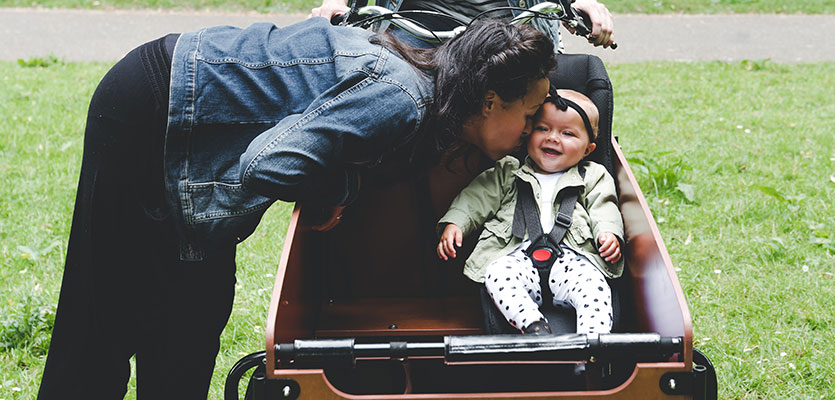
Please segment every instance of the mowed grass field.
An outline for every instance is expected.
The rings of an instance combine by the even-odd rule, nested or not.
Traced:
[[[615,90],[614,130],[639,180],[673,259],[692,314],[696,346],[706,352],[716,365],[722,399],[834,399],[835,377],[835,281],[835,129],[832,124],[835,106],[831,89],[835,83],[835,63],[783,65],[762,61],[731,62],[614,64],[609,70]],[[0,399],[34,399],[37,390],[58,297],[82,151],[84,124],[89,97],[110,63],[65,63],[52,57],[21,62],[0,62],[0,367]],[[231,320],[224,334],[209,398],[221,399],[225,375],[239,357],[263,348],[264,323],[278,260],[292,204],[274,204],[254,235],[239,247],[237,295]]]

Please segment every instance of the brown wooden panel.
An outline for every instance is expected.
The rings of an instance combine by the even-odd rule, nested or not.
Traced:
[[[344,211],[341,224],[326,234],[320,250],[324,257],[325,295],[330,299],[341,299],[377,297],[430,297],[459,295],[472,283],[463,276],[463,264],[475,243],[476,237],[467,238],[465,246],[457,259],[449,262],[442,262],[435,253],[438,238],[436,230],[437,221],[445,212],[452,200],[480,171],[481,158],[472,156],[467,167],[461,158],[451,165],[449,171],[444,163],[435,167],[426,175],[404,178],[400,181],[381,183],[367,181],[363,193],[357,201]]]
[[[424,335],[455,335],[480,334],[482,325],[479,298],[475,296],[460,296],[436,298],[365,298],[346,300],[337,300],[323,304],[316,332],[316,337],[353,337],[389,335],[403,336]]]
[[[320,300],[320,273],[316,270],[319,265],[319,252],[314,251],[316,243],[320,240],[320,233],[300,228],[301,208],[297,205],[291,217],[278,266],[267,318],[265,335],[267,349],[273,349],[275,344],[291,342],[296,338],[312,337],[315,326],[315,319]],[[268,366],[275,362],[273,351],[267,351]]]
[[[685,370],[684,364],[676,362],[668,363],[652,363],[638,364],[629,378],[622,384],[615,388],[607,390],[574,391],[558,392],[526,392],[460,393],[398,393],[371,395],[351,395],[340,391],[329,382],[323,370],[273,370],[276,378],[289,379],[296,381],[307,398],[326,400],[353,399],[379,400],[384,399],[438,399],[477,400],[492,399],[496,400],[545,399],[597,399],[620,400],[686,400],[690,396],[670,396],[663,393],[660,388],[661,377],[668,372]],[[472,380],[480,379],[479,375],[473,375]]]
[[[681,336],[685,338],[685,348],[684,361],[689,364],[692,359],[692,329],[689,310],[669,255],[644,197],[630,168],[617,142],[613,139],[613,145],[615,152],[615,173],[619,191],[619,201],[625,228],[625,256],[627,267],[625,278],[631,282],[633,301],[632,305],[636,319],[637,330],[641,332],[656,332],[666,336]]]

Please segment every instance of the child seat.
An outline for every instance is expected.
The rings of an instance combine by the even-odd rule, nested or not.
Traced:
[[[612,125],[613,99],[612,85],[602,61],[597,56],[582,54],[562,54],[557,57],[557,70],[549,76],[552,85],[560,89],[570,89],[584,94],[592,100],[599,112],[598,135],[595,140],[596,150],[586,158],[604,166],[614,178],[614,169],[611,133]],[[480,292],[485,332],[491,334],[502,334],[519,333],[516,329],[510,325],[496,307],[486,290],[483,286]],[[576,332],[576,322],[574,310],[561,308],[545,303],[539,309],[546,317],[553,333],[567,333]],[[630,320],[622,315],[620,293],[626,289],[620,287],[619,280],[607,280],[612,290],[613,321],[613,332],[624,331],[623,321]],[[551,292],[548,287],[542,287],[543,291]]]

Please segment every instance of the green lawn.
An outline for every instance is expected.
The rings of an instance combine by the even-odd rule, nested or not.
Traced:
[[[835,3],[829,0],[659,0],[636,0],[632,1],[601,1],[614,13],[750,13],[805,13],[810,14],[835,13]],[[239,12],[250,11],[279,13],[286,12],[308,13],[310,9],[321,4],[321,0],[242,0],[238,1],[220,0],[0,0],[0,7],[26,7],[39,6],[48,7],[106,9],[110,8],[175,9],[223,10]]]
[[[835,341],[830,340],[835,324],[835,137],[831,123],[835,108],[831,89],[835,84],[835,63],[781,65],[762,60],[737,63],[647,63],[614,65],[609,69],[615,89],[615,131],[639,178],[676,267],[692,313],[696,345],[708,353],[718,369],[721,399],[835,399]],[[0,399],[34,399],[45,355],[59,289],[82,148],[84,119],[90,95],[110,64],[65,62],[40,58],[25,65],[0,61],[0,252]],[[238,258],[238,291],[232,318],[222,337],[222,347],[211,388],[211,399],[221,398],[225,374],[240,356],[263,347],[263,328],[276,266],[291,206],[287,204],[274,205],[254,235],[241,246]]]

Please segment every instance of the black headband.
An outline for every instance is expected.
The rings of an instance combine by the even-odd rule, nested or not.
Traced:
[[[562,111],[566,111],[569,107],[578,112],[583,121],[591,142],[594,142],[595,136],[589,119],[585,111],[576,103],[571,100],[559,96],[555,87],[551,86],[549,90],[549,97],[546,98],[546,102],[550,102]]]

